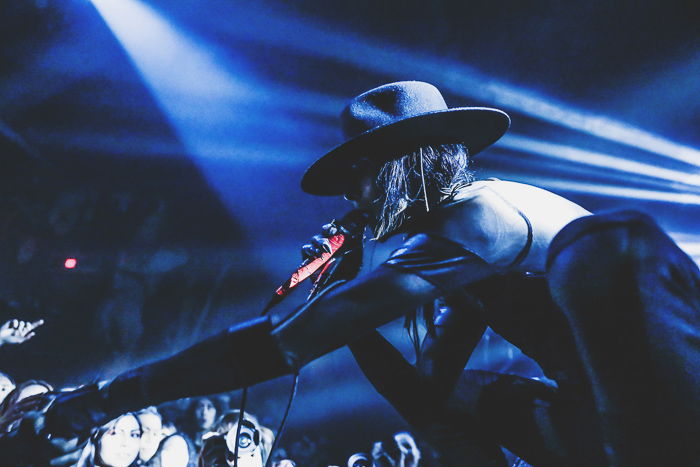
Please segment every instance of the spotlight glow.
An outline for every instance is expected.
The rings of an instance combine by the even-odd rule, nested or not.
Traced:
[[[586,111],[515,85],[504,82],[463,63],[434,57],[378,40],[373,40],[333,27],[286,14],[276,14],[270,10],[248,5],[245,15],[241,11],[242,5],[236,4],[237,17],[245,17],[246,21],[230,24],[228,15],[209,15],[210,26],[223,33],[270,44],[284,44],[289,47],[313,56],[328,58],[353,65],[359,68],[400,78],[415,77],[433,82],[445,91],[485,102],[567,128],[688,164],[693,171],[700,174],[700,150],[681,144],[618,120]],[[289,34],[289,31],[303,31],[298,34]]]
[[[535,176],[537,177],[528,177],[528,182],[551,190],[587,194],[598,196],[605,196],[639,200],[656,201],[690,205],[700,206],[700,195],[687,193],[681,193],[665,191],[660,191],[601,184],[567,180],[563,180],[555,178]]]
[[[560,160],[608,172],[613,180],[628,174],[644,177],[640,187],[593,183],[542,177],[527,179],[546,188],[601,196],[700,205],[700,151],[614,119],[592,113],[494,78],[464,63],[439,58],[341,31],[337,28],[263,8],[254,4],[220,2],[216,14],[196,17],[208,29],[231,40],[250,41],[284,47],[317,58],[325,58],[383,75],[403,79],[410,77],[431,81],[446,92],[499,106],[539,120],[661,156],[657,165],[633,160],[634,154],[623,157],[514,134],[507,135],[499,144],[508,149]],[[299,118],[299,111],[333,117],[344,103],[344,99],[282,86],[263,80],[245,60],[235,62],[236,47],[223,51],[182,30],[140,0],[91,0],[115,35],[191,154],[215,189],[225,193],[231,186],[218,167],[208,170],[205,159],[227,158],[240,162],[267,162],[288,166],[305,160],[298,149],[316,150],[312,143],[320,123]],[[687,171],[674,170],[667,167],[669,158],[688,166]],[[223,195],[223,200],[233,209],[236,203]],[[295,147],[295,158],[288,155],[290,146]]]
[[[247,163],[299,164],[299,157],[290,157],[289,147],[299,141],[307,143],[319,128],[316,120],[299,118],[299,112],[325,116],[336,113],[341,103],[329,96],[271,85],[260,79],[245,60],[235,60],[235,49],[222,50],[213,44],[204,42],[178,27],[160,13],[140,0],[91,0],[95,7],[122,47],[182,143],[220,198],[232,213],[240,210],[240,203],[231,197],[231,172],[222,171],[218,160]]]
[[[149,6],[137,0],[92,0],[99,13],[123,46],[136,67],[144,77],[145,82],[160,99],[179,97],[168,102],[168,106],[180,105],[183,110],[194,100],[224,98],[244,95],[250,89],[220,68],[209,50],[199,45],[182,31],[178,30]]]
[[[700,235],[677,232],[670,232],[669,234],[683,251],[691,257],[698,263],[700,264]]]
[[[663,137],[614,119],[581,110],[575,109],[563,103],[537,95],[531,92],[495,82],[487,85],[485,90],[493,95],[493,102],[536,118],[614,142],[625,145],[689,164],[699,173],[700,151],[689,146],[679,144]]]
[[[606,171],[612,170],[630,174],[639,175],[667,182],[686,185],[691,189],[700,190],[700,175],[696,175],[639,162],[625,158],[585,150],[566,145],[552,143],[512,133],[508,133],[496,143],[499,146],[514,150],[575,163],[599,168]],[[660,187],[666,187],[668,183],[660,183]]]

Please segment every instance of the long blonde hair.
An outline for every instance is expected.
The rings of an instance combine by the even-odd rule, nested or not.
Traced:
[[[385,163],[380,169],[375,181],[376,186],[382,196],[377,202],[382,203],[374,228],[375,239],[380,240],[400,230],[404,224],[418,213],[426,211],[450,198],[460,189],[474,180],[474,174],[470,167],[471,160],[466,147],[460,143],[434,146],[426,146]]]

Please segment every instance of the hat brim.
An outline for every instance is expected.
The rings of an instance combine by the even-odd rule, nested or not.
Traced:
[[[309,167],[302,178],[301,186],[304,191],[310,194],[325,196],[343,195],[347,188],[352,166],[359,158],[366,157],[379,162],[385,162],[411,152],[422,146],[446,144],[464,144],[468,149],[470,156],[475,155],[495,142],[506,132],[510,124],[510,119],[506,113],[497,109],[476,107],[462,107],[420,114],[371,129],[339,145],[320,158]]]

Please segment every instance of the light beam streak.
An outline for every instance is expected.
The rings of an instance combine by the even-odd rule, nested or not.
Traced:
[[[157,12],[138,0],[92,0],[124,48],[189,150],[196,158],[225,157],[226,148],[221,141],[235,141],[234,136],[248,135],[265,127],[270,134],[278,124],[281,135],[309,135],[314,129],[285,114],[285,110],[297,109],[304,103],[306,109],[316,109],[318,103],[325,102],[320,108],[339,110],[343,105],[335,98],[266,85],[241,63],[235,70],[212,45],[203,43],[171,24]],[[507,136],[501,144],[509,148],[601,168],[608,168],[694,187],[700,186],[700,175],[697,164],[700,159],[700,151],[685,147],[614,120],[595,116],[534,95],[518,87],[507,85],[463,64],[442,60],[346,34],[296,18],[246,10],[227,19],[225,32],[250,39],[278,43],[319,56],[342,60],[364,69],[404,76],[419,76],[457,94],[495,103],[544,120],[691,164],[695,172],[690,174],[568,146],[544,142],[518,135]],[[608,196],[700,205],[700,195],[550,179],[543,186],[559,189]],[[289,103],[271,119],[246,118],[249,112],[237,113],[236,109],[254,110],[250,108],[261,102],[273,107],[280,101]],[[215,182],[220,174],[209,172],[208,177],[220,191],[226,189]],[[211,14],[211,21],[219,21],[222,14]],[[250,7],[236,6],[237,10]]]
[[[275,14],[271,9],[264,10],[248,5],[245,13],[241,12],[242,5],[236,5],[236,17],[245,17],[246,21],[232,24],[226,14],[208,15],[207,21],[213,27],[232,36],[242,37],[270,44],[280,44],[314,56],[327,58],[354,65],[359,68],[406,79],[421,79],[431,81],[445,91],[486,102],[551,123],[687,164],[696,173],[700,173],[700,150],[671,140],[613,118],[579,109],[558,100],[539,95],[531,90],[504,82],[463,63],[434,57],[403,48],[394,44],[369,39],[351,33],[339,31],[338,27],[317,23],[287,14]],[[226,23],[220,20],[227,17]]]
[[[628,159],[582,149],[567,145],[548,142],[522,135],[511,133],[507,134],[496,143],[497,146],[545,157],[598,168],[608,171],[612,170],[630,174],[639,175],[676,184],[685,185],[689,190],[700,190],[700,175],[693,174],[643,163]],[[666,183],[661,183],[661,187],[667,187]]]
[[[700,195],[688,193],[678,193],[608,185],[597,183],[592,183],[559,179],[547,177],[535,176],[526,178],[528,182],[551,190],[587,194],[598,196],[603,196],[651,201],[655,201],[700,206]]]

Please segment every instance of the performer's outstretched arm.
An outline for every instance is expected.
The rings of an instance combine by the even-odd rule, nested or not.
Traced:
[[[430,385],[433,396],[437,400],[443,402],[448,398],[487,327],[484,317],[482,306],[463,292],[459,291],[444,299],[444,307],[439,307],[434,322],[434,333],[427,333],[422,345],[416,366],[423,381]]]
[[[347,344],[364,334],[439,296],[444,296],[470,282],[492,275],[494,268],[464,247],[445,239],[418,234],[408,241],[373,272],[326,292],[280,321],[273,327],[268,319],[260,319],[234,326],[178,354],[122,374],[106,386],[82,388],[59,396],[47,415],[44,428],[45,432],[69,436],[86,431],[124,412],[175,399],[238,389],[294,372],[312,360]]]

